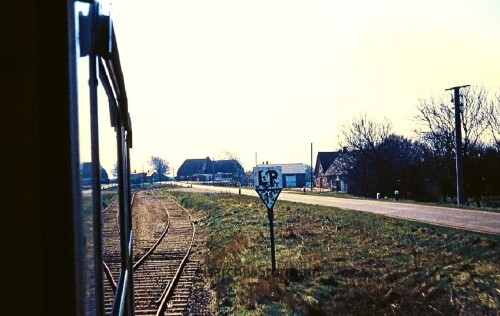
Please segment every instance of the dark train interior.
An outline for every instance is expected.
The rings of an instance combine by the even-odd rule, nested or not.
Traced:
[[[120,63],[116,38],[109,15],[98,1],[43,1],[28,0],[5,2],[1,13],[2,47],[0,54],[2,108],[7,110],[3,115],[2,152],[6,158],[2,175],[7,182],[4,203],[1,208],[7,216],[2,221],[6,227],[2,232],[5,242],[3,259],[7,266],[2,280],[5,303],[2,308],[2,315],[100,315],[104,313],[102,298],[102,272],[102,262],[99,250],[101,246],[99,227],[101,211],[99,165],[99,129],[111,129],[116,137],[113,141],[117,154],[121,220],[122,252],[128,254],[122,257],[123,274],[120,278],[112,314],[132,314],[133,308],[129,248],[131,237],[130,218],[129,161],[129,149],[132,145],[132,131],[123,76]],[[88,88],[78,90],[77,70],[87,74]],[[83,179],[80,162],[91,161],[91,177]],[[91,131],[90,135],[81,136],[82,126]],[[99,92],[108,96],[98,101]],[[89,102],[78,102],[82,97]],[[97,119],[98,112],[103,118]]]

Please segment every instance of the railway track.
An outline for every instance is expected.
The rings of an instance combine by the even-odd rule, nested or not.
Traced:
[[[134,291],[135,315],[185,315],[189,309],[189,299],[198,263],[189,260],[189,255],[194,241],[195,229],[190,213],[170,198],[156,194],[152,191],[138,191],[133,198],[132,217],[134,236],[133,244],[134,262]],[[111,312],[114,293],[113,281],[118,280],[120,269],[120,254],[119,235],[116,205],[111,205],[103,214],[103,241],[105,270],[109,268],[109,273],[105,272],[107,280],[105,284],[105,309],[107,315]]]

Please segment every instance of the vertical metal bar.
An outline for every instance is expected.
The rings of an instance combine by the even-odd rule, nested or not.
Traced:
[[[128,288],[129,310],[129,315],[134,315],[135,306],[134,305],[134,287],[133,276],[134,272],[133,265],[133,233],[131,230],[130,235],[130,245],[128,254],[129,262],[128,272],[130,276]]]
[[[119,300],[120,304],[119,305],[118,315],[121,316],[125,314],[126,312],[126,301],[127,303],[126,297],[126,293],[124,297],[124,295],[120,295]],[[124,281],[123,285],[124,289],[123,288],[123,293],[125,293],[128,291],[128,287],[127,289],[129,276],[128,273],[130,271],[125,271],[124,276]]]
[[[125,193],[125,176],[123,148],[123,129],[122,125],[123,123],[121,119],[118,119],[116,131],[117,145],[117,156],[118,160],[117,164],[118,172],[118,179],[119,201],[119,211],[120,243],[120,248],[122,260],[121,263],[121,276],[124,276],[126,270],[124,265],[123,258],[126,252],[126,245],[124,237],[125,232],[123,222],[124,220],[123,211],[125,207],[126,196]],[[115,294],[113,305],[113,311],[118,311],[122,294],[123,283],[121,281]],[[120,115],[117,116],[120,118]]]
[[[462,127],[461,120],[460,113],[461,115],[460,102],[460,95],[459,91],[460,87],[454,87],[454,97],[455,119],[456,147],[456,165],[457,187],[457,203],[459,206],[464,204],[464,199],[463,176],[463,164],[462,141],[461,129]]]
[[[111,314],[113,316],[115,316],[119,314],[120,304],[120,299],[122,296],[124,280],[124,271],[120,271],[119,280],[118,279],[117,289],[115,293]]]
[[[129,262],[128,263],[129,265],[127,270],[129,274],[128,295],[128,315],[134,315],[134,293],[133,272],[134,274],[133,265],[133,233],[131,229],[129,236],[129,245],[128,258]]]
[[[122,176],[120,183],[121,187],[120,188],[121,196],[120,198],[121,208],[119,211],[120,221],[119,219],[120,231],[120,237],[121,259],[121,269],[125,272],[127,263],[126,257],[127,251],[127,229],[126,225],[127,217],[127,213],[129,201],[128,193],[127,191],[128,187],[126,177],[127,172],[126,171],[126,156],[124,152],[125,142],[125,133],[124,128],[121,124],[119,135],[120,135],[119,144],[119,149],[120,165]]]
[[[124,268],[129,276],[127,280],[127,289],[124,293],[126,297],[126,307],[125,311],[128,316],[132,311],[132,305],[130,292],[132,289],[130,285],[131,276],[130,273],[132,269],[130,263],[130,253],[129,248],[131,241],[130,209],[131,203],[130,187],[128,178],[129,164],[130,164],[128,154],[129,153],[128,148],[127,139],[126,141],[127,134],[125,130],[122,136],[123,144],[122,146],[124,158],[124,168],[126,168],[126,174],[127,176],[124,182],[125,186],[124,196],[125,194],[125,204],[124,211],[122,215],[123,219],[124,231],[124,235],[126,246],[125,252],[122,253],[122,261],[124,265]]]
[[[83,233],[84,229],[83,220],[81,191],[80,166],[79,131],[78,124],[79,120],[78,111],[78,95],[77,58],[76,49],[79,44],[76,38],[76,24],[75,19],[76,15],[75,4],[72,0],[67,2],[68,12],[68,24],[69,30],[68,48],[69,56],[68,60],[69,70],[69,92],[70,100],[69,104],[70,108],[71,158],[72,169],[71,169],[73,205],[73,218],[74,256],[74,264],[75,282],[76,304],[75,315],[84,315],[87,302],[85,298],[87,278],[87,267],[84,263],[86,254],[85,250]]]
[[[124,184],[124,197],[125,203],[122,215],[123,227],[124,234],[123,236],[126,247],[122,254],[122,258],[123,268],[128,276],[129,270],[129,253],[128,249],[129,241],[129,224],[128,226],[130,203],[130,197],[129,193],[130,187],[125,175]],[[130,307],[129,309],[128,291],[129,279],[128,277],[124,285],[125,286],[123,294],[124,302],[124,311],[126,315],[129,315]],[[124,166],[125,170],[128,170],[128,157],[126,153],[126,128],[122,135],[123,142],[123,146]],[[128,171],[124,171],[126,176]]]
[[[271,251],[272,271],[273,273],[276,269],[275,252],[274,234],[273,219],[274,219],[273,212],[273,207],[269,208],[268,209],[268,216],[270,228]]]
[[[96,39],[97,35],[97,21],[98,7],[95,3],[90,5],[89,17],[91,20],[91,38],[92,48],[89,57],[89,88],[90,106],[91,128],[91,140],[92,182],[93,212],[93,235],[94,255],[95,291],[96,315],[104,315],[103,290],[103,277],[102,254],[102,233],[101,210],[101,194],[99,148],[98,117],[98,109],[97,86],[98,86],[97,71]]]
[[[132,203],[131,196],[130,171],[130,150],[128,144],[128,143],[125,139],[126,157],[126,161],[127,175],[126,179],[127,193],[128,197],[127,204],[129,208],[128,217],[127,219],[131,229],[132,218],[131,207],[131,201]],[[128,138],[128,134],[127,132],[127,136]]]
[[[133,211],[132,207],[130,180],[130,153],[129,142],[127,141],[126,151],[127,159],[127,185],[128,189],[127,192],[129,195],[128,204],[129,208],[128,217],[128,227],[129,241],[128,264],[127,268],[130,276],[129,281],[129,287],[128,285],[129,292],[128,297],[129,295],[129,315],[133,315],[135,310],[134,303],[134,293],[133,270],[133,246],[132,211]],[[127,131],[127,137],[131,137],[130,136]]]
[[[313,143],[311,142],[311,170],[310,175],[311,173],[311,193],[313,190]]]
[[[127,141],[128,134],[128,130],[124,135],[124,141],[125,166],[127,170],[126,186],[127,202],[126,212],[124,215],[125,220],[127,249],[125,260],[126,260],[126,268],[129,276],[127,284],[127,289],[126,293],[127,297],[127,302],[126,307],[127,315],[133,315],[133,287],[131,286],[133,281],[132,277],[133,266],[131,262],[132,258],[132,241],[131,208],[131,191],[129,173],[130,175],[130,162],[128,140]]]

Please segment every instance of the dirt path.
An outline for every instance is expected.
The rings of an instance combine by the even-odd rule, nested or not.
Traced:
[[[335,207],[352,210],[375,213],[405,219],[419,221],[432,224],[457,228],[467,230],[495,234],[500,234],[500,213],[461,209],[410,204],[370,200],[354,199],[350,199],[305,195],[282,192],[279,197],[280,200]],[[238,194],[238,188],[218,187],[214,187],[198,185],[192,185],[192,190],[203,192],[227,192]],[[247,195],[257,196],[255,190],[241,189],[241,193]],[[183,183],[176,183],[185,186],[189,186]]]

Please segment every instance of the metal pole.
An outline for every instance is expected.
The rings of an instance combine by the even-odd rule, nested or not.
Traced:
[[[273,207],[269,208],[268,209],[268,216],[270,227],[271,250],[272,272],[274,272],[276,269],[275,250],[274,237],[273,218]]]
[[[313,143],[311,142],[311,170],[310,172],[311,176],[311,193],[313,190]]]
[[[126,142],[126,163],[127,173],[126,186],[126,190],[128,197],[128,201],[127,206],[128,208],[126,228],[127,232],[127,270],[130,276],[130,280],[128,284],[127,304],[128,310],[127,308],[128,315],[134,315],[135,306],[134,301],[133,263],[133,245],[132,214],[132,201],[130,181],[130,148],[128,138]],[[131,137],[127,131],[127,138]]]
[[[456,170],[457,200],[457,204],[460,206],[465,203],[464,198],[463,169],[463,163],[462,142],[461,127],[462,129],[461,116],[460,118],[461,112],[460,96],[459,89],[465,87],[469,87],[469,85],[459,86],[447,89],[446,90],[454,90],[454,101],[455,119],[456,149],[455,147],[456,159]]]
[[[460,104],[460,100],[459,87],[454,88],[454,95],[455,117],[455,121],[456,143],[456,164],[457,186],[457,203],[459,206],[464,204],[463,176],[463,163],[462,144],[461,125],[461,120],[460,113],[461,115]]]
[[[92,188],[93,212],[93,242],[94,250],[95,296],[96,315],[104,315],[104,298],[103,275],[102,252],[102,230],[101,207],[102,203],[101,196],[101,175],[99,155],[98,113],[98,102],[97,89],[98,85],[97,72],[97,42],[96,38],[97,34],[98,7],[97,3],[90,6],[91,32],[91,50],[89,56],[89,92],[90,106],[91,128],[91,148]]]

